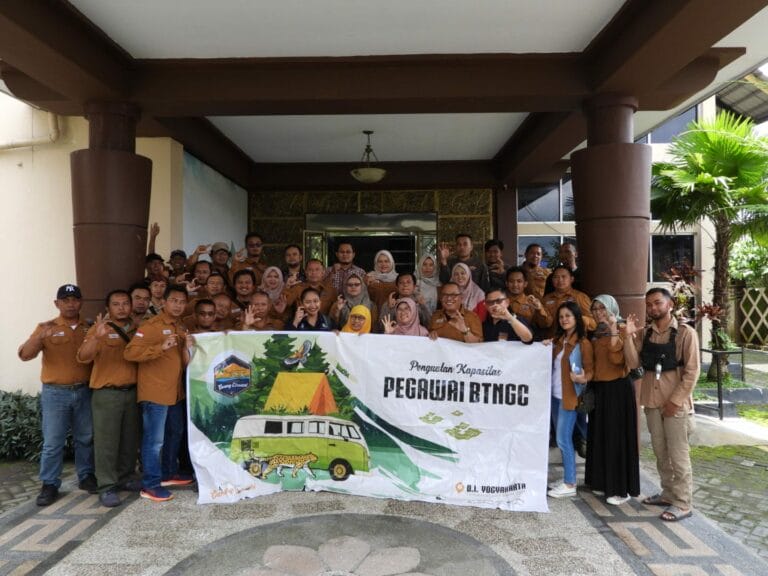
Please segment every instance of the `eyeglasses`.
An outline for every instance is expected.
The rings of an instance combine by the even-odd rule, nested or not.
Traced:
[[[347,287],[358,287],[362,285],[360,282],[355,282],[351,283],[347,283]]]
[[[443,293],[442,296],[448,298],[457,298],[461,296],[461,294],[459,293]]]
[[[489,299],[485,300],[486,305],[492,305],[501,304],[506,300],[508,299],[504,298],[498,298],[496,299]]]

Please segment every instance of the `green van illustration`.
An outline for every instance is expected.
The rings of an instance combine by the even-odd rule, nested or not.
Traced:
[[[273,471],[282,478],[284,469],[291,468],[294,479],[300,469],[314,477],[313,470],[327,470],[333,480],[345,480],[350,474],[369,471],[369,448],[357,424],[348,420],[318,415],[300,416],[253,415],[240,418],[234,427],[229,457],[234,461],[242,463],[243,468],[256,477],[265,479]]]

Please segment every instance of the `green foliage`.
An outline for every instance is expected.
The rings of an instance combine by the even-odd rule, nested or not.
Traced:
[[[38,461],[43,444],[41,421],[41,412],[39,395],[32,396],[19,392],[11,393],[0,391],[0,460],[19,460]]]
[[[713,324],[712,340],[717,343],[721,337],[717,330],[727,333],[729,272],[730,252],[735,241],[743,237],[768,238],[768,193],[765,186],[768,181],[768,140],[755,135],[753,122],[728,112],[721,112],[714,119],[692,122],[686,131],[678,136],[668,150],[671,161],[653,164],[652,173],[651,208],[660,221],[662,229],[676,231],[679,227],[693,225],[706,218],[711,220],[715,229],[714,255],[715,259],[712,304],[723,311],[722,320],[718,325]]]
[[[768,243],[755,241],[752,237],[745,237],[736,241],[731,251],[731,257],[729,261],[729,272],[732,279],[744,281],[748,287],[768,287]]]
[[[764,404],[760,405],[738,405],[736,407],[740,417],[753,421],[764,426],[768,426],[768,405]]]

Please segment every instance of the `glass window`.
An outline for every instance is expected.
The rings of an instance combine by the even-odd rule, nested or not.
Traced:
[[[561,181],[562,193],[562,221],[575,221],[575,208],[574,204],[572,182],[570,174],[566,174]]]
[[[329,423],[329,435],[332,436],[341,436],[342,434],[342,428],[339,424]]]
[[[694,259],[694,237],[690,235],[654,235],[651,239],[651,282],[662,282],[666,280],[662,274],[667,273],[673,268],[680,270],[689,270],[693,267]]]
[[[308,424],[308,432],[312,434],[324,434],[325,428],[325,422],[311,421]]]
[[[288,422],[287,425],[288,430],[287,430],[289,434],[303,434],[303,422],[299,421],[297,422]]]
[[[349,425],[345,428],[347,428],[347,436],[353,439],[359,439],[360,437],[357,431],[354,426],[350,425]]]
[[[650,142],[654,144],[666,143],[670,143],[674,137],[687,129],[688,124],[692,121],[696,120],[696,107],[695,106],[686,110],[675,117],[670,119],[650,133]]]
[[[524,222],[555,221],[560,221],[560,189],[559,183],[552,186],[522,187],[517,189],[518,215],[518,222]]]
[[[282,425],[282,421],[265,421],[265,434],[282,434],[283,427]]]

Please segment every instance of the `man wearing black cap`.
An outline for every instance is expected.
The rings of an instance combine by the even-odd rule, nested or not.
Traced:
[[[40,323],[30,337],[19,347],[18,354],[22,361],[30,361],[43,352],[41,380],[43,384],[41,396],[43,444],[40,463],[40,479],[44,483],[36,501],[39,506],[48,506],[56,500],[61,482],[60,477],[63,465],[63,454],[67,434],[71,431],[74,442],[76,468],[80,489],[95,493],[97,488],[94,470],[90,381],[91,365],[77,363],[76,354],[86,335],[89,326],[80,317],[82,298],[80,289],[71,283],[59,287],[54,303],[60,315],[52,320]]]
[[[165,275],[164,259],[158,254],[156,253],[150,253],[145,258],[145,266],[148,277],[153,277]]]
[[[172,251],[169,260],[171,270],[170,271],[169,282],[174,283],[180,282],[185,280],[184,275],[187,271],[186,267],[187,257],[185,250],[177,249]]]

